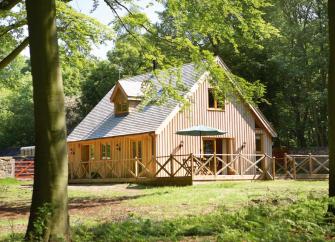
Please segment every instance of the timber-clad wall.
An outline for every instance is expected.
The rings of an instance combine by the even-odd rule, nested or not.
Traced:
[[[120,174],[115,174],[115,176],[124,177],[131,177],[127,169],[134,170],[134,165],[131,149],[131,141],[142,141],[142,159],[144,163],[149,162],[152,158],[154,150],[153,149],[153,135],[148,133],[146,134],[135,135],[127,136],[115,137],[92,140],[73,142],[68,142],[68,151],[69,161],[73,167],[70,169],[76,170],[80,166],[81,160],[82,145],[94,145],[94,159],[90,159],[89,162],[91,163],[92,171],[94,171],[95,166],[97,170],[99,165],[98,163],[102,161],[101,152],[101,144],[110,144],[111,148],[111,156],[108,160],[110,167],[118,167],[113,169],[123,172]],[[150,170],[154,171],[156,167],[152,166]],[[99,172],[105,172],[100,169]],[[103,174],[104,176],[107,174]]]
[[[204,125],[220,129],[227,132],[227,134],[215,137],[220,138],[231,138],[232,142],[231,153],[251,154],[255,154],[255,117],[245,103],[237,100],[226,103],[224,111],[216,111],[208,109],[208,88],[211,88],[207,80],[203,81],[191,96],[192,103],[189,109],[177,113],[166,125],[157,136],[156,141],[157,156],[166,155],[171,153],[180,154],[200,153],[200,137],[175,135],[176,131],[196,125]],[[272,154],[272,140],[270,135],[263,129],[263,152],[271,156]],[[244,170],[248,166],[247,162],[244,162],[239,169]],[[179,149],[177,148],[182,142],[183,146]],[[245,141],[245,146],[242,145]]]

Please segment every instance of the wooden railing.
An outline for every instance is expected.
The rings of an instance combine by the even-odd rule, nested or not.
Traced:
[[[204,154],[202,155],[195,155],[194,159],[195,161],[195,165],[194,176],[201,175],[215,175],[213,176],[228,175],[242,176],[249,175],[260,175],[264,178],[274,179],[271,172],[271,166],[272,158],[266,154]]]
[[[329,159],[328,155],[314,155],[310,154],[306,155],[294,155],[285,153],[283,158],[274,158],[275,160],[274,174],[278,177],[282,178],[299,179],[321,179],[328,178],[329,174]]]
[[[70,162],[70,179],[96,179],[119,178],[143,178],[166,177],[192,176],[192,155],[186,156],[171,155],[167,156],[154,157],[148,161],[144,161],[138,158],[123,160],[101,160],[97,161],[93,160],[86,162],[81,162],[77,163]],[[184,157],[184,160],[179,158]]]
[[[111,179],[115,178],[124,179],[130,178],[135,179],[143,178],[178,177],[191,177],[203,180],[209,177],[210,179],[219,177],[229,179],[234,177],[234,179],[254,179],[258,178],[267,179],[274,179],[272,168],[273,158],[265,154],[188,154],[186,155],[174,155],[154,157],[148,161],[137,158],[125,160],[92,160],[88,162],[70,163],[70,179]]]

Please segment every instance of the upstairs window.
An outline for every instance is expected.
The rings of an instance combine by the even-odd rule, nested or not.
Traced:
[[[129,106],[128,102],[124,102],[122,103],[115,103],[115,113],[116,115],[121,114],[125,114],[129,112]]]
[[[208,108],[211,109],[224,110],[224,100],[223,102],[219,102],[216,98],[215,100],[214,90],[210,88],[208,90]]]

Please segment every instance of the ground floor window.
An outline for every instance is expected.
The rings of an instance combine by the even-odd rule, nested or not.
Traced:
[[[101,144],[101,159],[110,159],[111,157],[111,145],[109,144]]]
[[[89,145],[90,149],[89,153],[90,157],[90,160],[93,160],[95,156],[94,155],[94,144],[91,144]]]
[[[256,134],[255,138],[256,148],[256,153],[262,153],[264,152],[263,147],[263,135],[261,134]]]

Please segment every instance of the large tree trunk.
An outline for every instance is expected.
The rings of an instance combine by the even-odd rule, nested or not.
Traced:
[[[55,19],[56,15],[55,0],[26,0],[30,48],[30,55],[32,68],[34,109],[36,140],[35,170],[32,203],[30,213],[29,222],[26,234],[26,239],[29,240],[55,241],[60,238],[64,240],[69,240],[69,225],[67,192],[68,174],[67,152],[66,145],[66,132],[63,87],[60,68]]]
[[[335,197],[335,112],[334,108],[335,106],[335,0],[328,0],[328,7],[329,29],[329,48],[330,52],[329,67],[328,92],[328,104],[329,126],[328,134],[329,156],[329,163],[330,169],[329,174],[330,172],[329,179],[329,197]],[[331,205],[329,207],[329,211],[335,214],[335,207]]]

